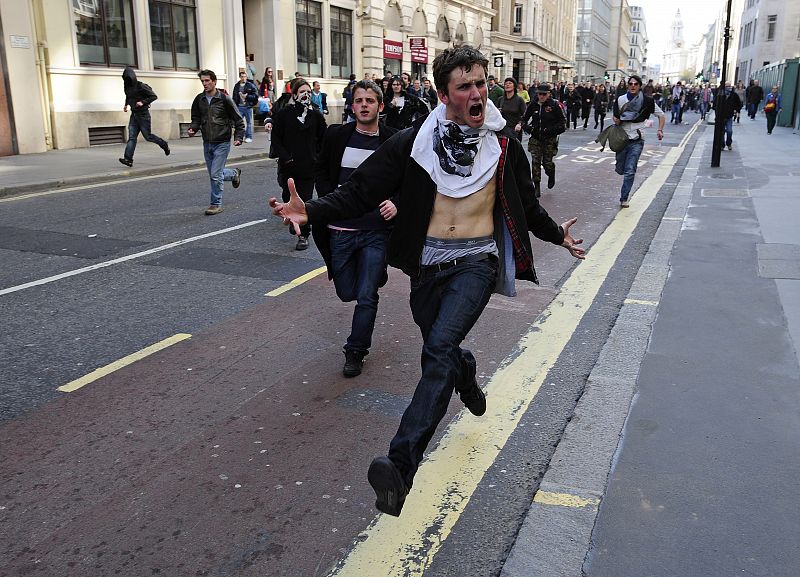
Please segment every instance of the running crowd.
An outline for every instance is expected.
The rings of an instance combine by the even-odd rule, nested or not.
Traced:
[[[412,79],[410,74],[351,77],[343,95],[345,104],[341,122],[327,126],[327,95],[298,73],[279,90],[270,67],[257,87],[249,65],[230,94],[216,87],[217,77],[211,69],[198,72],[203,89],[192,102],[190,136],[200,132],[211,185],[211,201],[205,215],[221,212],[224,181],[241,184],[241,170],[224,167],[230,148],[252,140],[253,126],[260,121],[271,134],[270,157],[275,159],[282,199],[270,198],[270,207],[296,237],[295,250],[306,250],[312,237],[324,260],[338,299],[355,303],[350,332],[343,347],[345,378],[360,375],[371,346],[381,288],[388,281],[388,264],[403,271],[410,279],[410,309],[423,337],[420,379],[386,455],[373,459],[367,478],[376,493],[376,509],[399,516],[425,451],[455,393],[473,416],[486,413],[486,395],[477,383],[476,357],[461,345],[495,293],[514,297],[516,280],[537,282],[530,235],[565,248],[573,258],[585,259],[582,241],[571,234],[576,217],[557,223],[540,204],[542,170],[549,190],[555,187],[558,137],[568,129],[587,129],[591,118],[602,134],[616,128],[616,172],[623,177],[619,207],[627,207],[646,132],[658,119],[657,138],[662,140],[667,108],[679,124],[685,109],[705,115],[715,96],[708,86],[654,86],[633,74],[614,88],[605,84],[537,83],[529,87],[508,77],[500,85],[488,71],[488,61],[477,49],[464,45],[442,51],[433,61],[433,78]],[[138,133],[170,154],[169,145],[150,131],[149,106],[157,96],[128,68],[123,74],[127,108],[132,107],[128,143],[120,162],[131,167]],[[529,133],[530,162],[522,146],[522,133]],[[779,94],[766,102],[776,102],[766,114],[781,107]],[[753,87],[743,96],[748,103],[757,97]]]

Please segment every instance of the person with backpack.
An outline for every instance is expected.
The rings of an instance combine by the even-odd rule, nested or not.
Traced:
[[[777,117],[782,108],[782,97],[777,85],[773,85],[770,93],[767,94],[764,106],[764,110],[767,120],[767,133],[771,135],[777,121]]]
[[[245,71],[239,72],[239,82],[234,85],[232,99],[237,106],[240,114],[246,123],[244,143],[248,143],[252,142],[253,130],[253,107],[258,104],[258,89],[253,82],[247,79],[247,75]]]
[[[141,133],[146,141],[159,145],[167,156],[171,153],[168,143],[163,139],[151,132],[151,118],[149,110],[150,104],[158,98],[150,86],[137,80],[136,74],[132,67],[128,66],[123,71],[122,76],[124,84],[125,98],[124,113],[130,106],[131,112],[128,127],[128,138],[123,157],[119,158],[119,162],[129,167],[133,166],[133,159],[139,133]]]
[[[642,79],[637,75],[631,75],[627,82],[628,91],[613,101],[613,123],[622,126],[628,137],[627,143],[623,149],[616,153],[615,173],[624,176],[620,194],[620,208],[629,208],[629,199],[640,156],[644,147],[644,138],[643,133],[647,125],[646,121],[652,114],[658,118],[659,125],[657,133],[658,140],[663,140],[663,130],[666,120],[666,115],[655,103],[654,99],[641,93]]]

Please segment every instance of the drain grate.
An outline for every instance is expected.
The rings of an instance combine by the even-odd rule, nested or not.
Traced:
[[[737,198],[745,198],[750,196],[749,190],[743,189],[717,188],[711,189],[701,189],[701,196],[706,197],[714,197]]]

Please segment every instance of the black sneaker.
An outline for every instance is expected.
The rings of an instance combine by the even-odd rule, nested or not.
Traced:
[[[348,378],[354,377],[360,375],[362,371],[365,356],[369,353],[345,349],[344,353],[346,358],[343,370],[343,375]]]
[[[555,185],[556,182],[555,177],[555,170],[550,174],[548,174],[548,178],[547,187],[548,189],[552,189]]]
[[[536,198],[539,198],[541,196],[540,183],[538,182],[534,182],[534,194]]]
[[[309,243],[306,237],[302,236],[298,236],[297,242],[296,243],[295,250],[300,251],[302,251],[308,249],[309,245]]]
[[[122,158],[118,158],[119,162],[129,167],[132,167],[133,163],[133,161],[132,159]]]
[[[171,152],[170,148],[168,144],[165,144],[165,146],[163,149],[165,156],[169,156]]]
[[[235,168],[236,173],[232,180],[232,184],[233,188],[239,188],[241,181],[240,182],[241,174],[241,169],[237,168]]]
[[[368,480],[377,495],[375,506],[378,510],[391,516],[399,516],[409,491],[398,469],[388,457],[376,457],[372,462],[368,471]]]
[[[484,394],[478,385],[476,379],[476,361],[471,352],[465,351],[462,358],[463,384],[464,390],[459,390],[458,393],[462,401],[471,413],[476,416],[482,416],[486,410],[486,399]]]

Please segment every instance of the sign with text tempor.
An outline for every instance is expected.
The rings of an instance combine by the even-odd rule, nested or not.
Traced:
[[[428,61],[428,50],[425,37],[413,37],[409,39],[409,45],[412,63],[422,63],[426,64]]]
[[[402,60],[403,56],[403,47],[402,42],[384,39],[384,59],[397,59]]]
[[[499,68],[505,67],[504,66],[504,56],[501,52],[500,54],[494,54],[492,55],[494,67]]]

